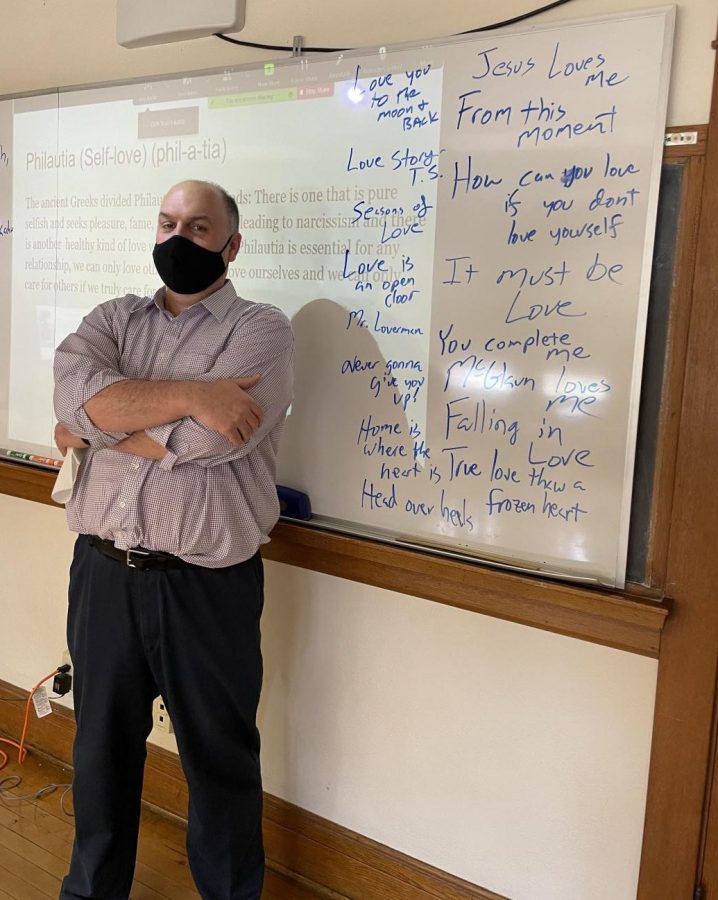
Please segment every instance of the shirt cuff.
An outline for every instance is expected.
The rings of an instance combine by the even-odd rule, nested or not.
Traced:
[[[87,435],[91,446],[98,444],[105,448],[108,448],[129,436],[127,433],[117,432],[107,432],[100,429],[94,424],[85,411],[83,407],[79,407],[76,413],[76,419],[81,431],[80,437]]]
[[[165,448],[166,452],[164,456],[159,462],[159,468],[164,471],[171,471],[178,459],[178,454],[166,447],[168,443],[172,433],[181,420],[177,420],[166,424],[145,429],[145,433],[153,440]]]
[[[178,459],[178,455],[170,450],[167,450],[161,461],[160,459],[159,466],[160,470],[167,471],[171,471]]]

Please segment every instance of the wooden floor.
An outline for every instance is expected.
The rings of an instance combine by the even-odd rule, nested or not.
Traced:
[[[36,900],[57,899],[61,881],[65,874],[70,856],[73,832],[73,818],[63,813],[60,803],[61,789],[40,799],[26,802],[0,802],[0,900]],[[200,897],[193,885],[184,849],[185,832],[183,827],[171,820],[150,811],[143,811],[136,871],[130,900],[189,900]],[[19,775],[23,782],[11,791],[17,796],[31,794],[50,783],[68,783],[71,779],[71,772],[34,755],[29,755],[22,767],[12,760],[0,772],[0,780],[11,775]],[[269,869],[266,875],[263,900],[312,900],[320,895]],[[67,794],[65,806],[71,812],[71,795]]]

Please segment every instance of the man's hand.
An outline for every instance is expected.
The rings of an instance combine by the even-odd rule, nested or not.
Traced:
[[[55,426],[54,436],[55,442],[64,458],[69,448],[83,448],[87,446],[81,437],[77,436],[72,433],[63,425],[59,423]]]
[[[227,379],[211,382],[195,382],[196,398],[194,418],[207,428],[225,436],[236,446],[243,446],[262,422],[263,412],[261,408],[246,391],[260,380],[260,376],[252,376],[247,378]]]

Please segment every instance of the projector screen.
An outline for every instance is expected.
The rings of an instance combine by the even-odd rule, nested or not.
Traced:
[[[52,366],[53,349],[95,304],[127,294],[152,295],[159,284],[151,258],[159,203],[171,184],[191,177],[219,182],[237,198],[244,243],[229,273],[241,296],[278,305],[291,318],[296,338],[296,394],[279,453],[280,482],[309,494],[318,520],[341,529],[467,555],[536,572],[620,585],[624,582],[643,350],[675,10],[664,8],[604,18],[517,29],[424,45],[291,60],[255,68],[75,90],[0,102],[0,415],[0,448],[52,456]]]

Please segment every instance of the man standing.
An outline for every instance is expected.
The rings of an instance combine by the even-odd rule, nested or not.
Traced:
[[[235,200],[215,184],[188,180],[173,187],[162,202],[153,257],[164,286],[151,298],[131,295],[99,305],[58,348],[55,363],[56,440],[63,454],[71,447],[88,446],[67,510],[69,528],[79,533],[70,572],[68,638],[75,678],[74,799],[76,830],[70,870],[62,885],[61,900],[128,899],[135,863],[146,738],[152,729],[152,700],[161,693],[172,719],[189,791],[187,853],[196,885],[205,900],[254,900],[261,896],[264,862],[261,828],[262,795],[256,715],[262,676],[259,623],[263,604],[263,571],[259,549],[279,516],[274,473],[279,434],[291,398],[293,341],[288,320],[277,308],[240,299],[225,274],[240,248]]]

